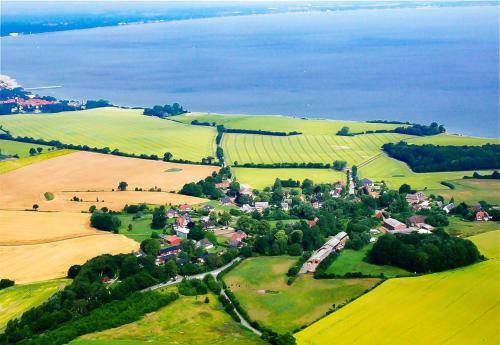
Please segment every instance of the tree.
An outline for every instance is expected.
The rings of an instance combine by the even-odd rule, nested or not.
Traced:
[[[7,279],[1,279],[0,282],[0,290],[5,289],[5,288],[13,286],[15,283],[14,281]]]
[[[37,150],[38,155],[39,154],[43,151],[43,148],[41,147],[37,147],[36,152]]]
[[[125,191],[127,189],[128,185],[125,181],[121,181],[118,186],[118,189],[121,191]]]
[[[35,204],[32,206],[33,210],[37,211],[39,209],[39,205],[37,204]]]
[[[176,277],[178,273],[178,268],[176,263],[175,260],[171,259],[164,264],[164,265],[163,269],[168,278],[170,278],[171,279]]]
[[[350,132],[350,128],[345,126],[341,128],[336,134],[336,135],[341,136],[347,136],[351,135]]]
[[[67,277],[71,279],[73,279],[77,276],[80,271],[82,266],[80,265],[72,265],[68,270]]]
[[[31,156],[35,155],[37,151],[36,150],[35,148],[30,148],[29,153]]]
[[[172,159],[173,155],[171,152],[166,152],[165,154],[164,152],[163,160],[168,162],[169,161]]]
[[[224,212],[220,215],[219,219],[219,223],[226,226],[229,225],[230,222],[232,218],[230,214],[228,212]]]
[[[344,170],[347,165],[347,163],[348,162],[344,161],[335,160],[333,163],[333,169],[340,171]]]
[[[399,190],[398,190],[400,194],[406,194],[411,193],[411,186],[405,183],[403,184],[399,187]]]
[[[352,178],[355,179],[357,177],[358,169],[356,165],[353,165],[351,169]]]
[[[101,230],[108,231],[117,231],[121,224],[121,220],[115,215],[107,212],[101,211],[94,211],[91,216],[91,226]]]
[[[159,241],[156,239],[146,239],[141,242],[140,247],[141,249],[145,254],[153,256],[157,256],[160,249],[161,249],[161,245]]]
[[[89,212],[92,213],[96,210],[96,206],[94,205],[93,205],[89,207]]]
[[[129,232],[132,231],[133,227],[134,226],[130,223],[129,223],[127,228]]]
[[[160,229],[165,228],[167,216],[166,218],[165,206],[162,205],[154,210],[153,215],[151,226],[154,229]]]

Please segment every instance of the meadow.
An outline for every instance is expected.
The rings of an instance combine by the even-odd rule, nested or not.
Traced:
[[[284,333],[308,324],[323,316],[333,305],[340,305],[351,299],[360,295],[375,285],[380,279],[332,279],[316,280],[310,275],[300,275],[290,287],[286,282],[286,271],[296,262],[297,258],[279,256],[281,257],[259,257],[246,259],[234,269],[224,276],[224,280],[227,285],[235,294],[242,306],[248,313],[251,318],[277,332]]]
[[[451,183],[455,186],[455,189],[444,188],[441,190],[434,191],[434,194],[438,194],[442,196],[447,200],[454,198],[455,202],[465,202],[468,204],[474,204],[482,200],[494,205],[500,204],[500,180],[478,179],[456,179],[447,181]],[[468,176],[472,175],[470,172]]]
[[[100,345],[109,344],[130,345],[148,344],[157,345],[169,343],[180,345],[201,345],[210,344],[227,345],[231,344],[254,345],[262,345],[267,343],[238,324],[226,313],[214,295],[208,293],[209,303],[204,303],[205,296],[191,297],[181,295],[179,299],[158,311],[148,314],[139,321],[116,328],[96,333],[85,335],[69,344],[74,345]]]
[[[142,115],[142,110],[136,109],[124,109],[108,107],[82,111],[40,115],[24,115],[2,116],[0,120],[0,124],[14,136],[29,136],[37,139],[58,140],[65,144],[86,145],[92,147],[118,149],[122,152],[140,154],[155,154],[162,158],[165,152],[171,152],[175,159],[184,159],[198,161],[207,156],[215,156],[215,137],[216,133],[214,128],[185,125],[180,123]]]
[[[59,279],[57,280],[53,280],[30,284],[17,285],[1,290],[0,291],[0,330],[2,330],[6,325],[8,321],[21,316],[23,312],[44,302],[56,292],[64,287],[70,281],[65,279]]]
[[[31,148],[41,148],[43,149],[42,153],[46,153],[50,147],[45,145],[32,144],[7,140],[0,140],[0,152],[5,155],[13,155],[17,154],[20,158],[31,157],[29,152]]]
[[[401,268],[387,265],[381,266],[372,264],[363,260],[373,245],[369,244],[359,250],[346,249],[342,251],[337,259],[336,258],[325,272],[329,274],[344,275],[347,273],[351,273],[360,272],[365,275],[378,276],[382,274],[386,277],[391,278],[389,277],[411,275],[411,273]]]
[[[427,144],[440,145],[445,145],[464,146],[462,145],[475,146],[482,145],[490,143],[493,144],[500,144],[500,140],[498,139],[483,138],[477,137],[471,137],[459,135],[449,134],[441,134],[436,136],[424,137],[414,137],[405,141],[409,142],[407,143],[421,145]]]
[[[372,291],[339,310],[294,335],[299,345],[313,345],[331,344],[331,339],[335,339],[335,344],[400,344],[404,343],[419,344],[492,344],[500,342],[500,336],[498,332],[498,316],[500,312],[500,296],[498,292],[498,277],[500,273],[499,250],[499,240],[500,230],[475,236],[470,238],[490,260],[466,267],[445,272],[409,278],[397,278],[388,280]]]
[[[455,217],[449,217],[449,225],[445,228],[446,232],[453,236],[463,237],[467,237],[476,235],[487,232],[498,230],[500,229],[500,222],[490,221],[485,222],[483,221],[466,221],[454,216]]]
[[[307,178],[312,180],[317,183],[332,183],[340,180],[341,181],[346,182],[346,173],[333,170],[334,169],[289,169],[285,168],[281,169],[242,168],[237,168],[233,167],[231,170],[234,175],[241,184],[247,185],[253,188],[262,189],[268,186],[272,186],[276,178],[280,178],[282,180],[292,179],[302,181]]]

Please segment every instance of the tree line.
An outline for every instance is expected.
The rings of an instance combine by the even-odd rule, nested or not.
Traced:
[[[405,142],[400,142],[396,144],[388,143],[383,145],[383,150],[392,157],[405,162],[416,172],[428,172],[451,171],[472,170],[491,169],[500,168],[500,145],[496,144],[487,144],[480,146],[444,146],[428,144],[424,145],[410,145]]]
[[[151,108],[145,108],[143,112],[143,115],[149,116],[153,116],[163,118],[171,116],[175,116],[180,115],[187,113],[187,109],[186,111],[179,103],[172,103],[174,104],[156,105]]]
[[[201,122],[195,119],[195,120],[191,121],[191,125],[202,126],[217,127],[218,132],[227,133],[253,134],[272,136],[286,136],[299,135],[303,133],[296,131],[287,132],[277,131],[259,130],[247,129],[227,128],[223,125],[217,125],[216,122]]]

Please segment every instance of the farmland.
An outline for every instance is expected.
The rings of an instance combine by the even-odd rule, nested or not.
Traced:
[[[457,217],[450,217],[449,220],[450,225],[446,227],[446,231],[452,236],[467,237],[476,235],[487,232],[498,230],[500,229],[500,222],[488,221],[489,222],[480,221],[465,221]]]
[[[449,181],[451,183],[455,186],[455,189],[444,189],[435,191],[432,193],[441,195],[448,201],[452,196],[455,200],[455,202],[461,202],[463,201],[469,204],[474,204],[482,200],[492,204],[496,204],[500,203],[500,180],[480,179],[458,179]],[[471,173],[465,175],[471,175]]]
[[[358,279],[314,280],[312,276],[308,275],[301,276],[290,286],[286,284],[286,272],[297,259],[290,257],[258,257],[248,259],[243,262],[225,276],[224,280],[229,288],[233,291],[243,307],[253,319],[274,330],[281,333],[290,331],[314,321],[325,314],[333,304],[339,305],[354,297],[361,295],[364,291],[375,285],[380,280],[376,279]]]
[[[28,283],[63,277],[66,276],[68,268],[74,264],[82,264],[88,260],[96,256],[107,253],[111,254],[126,253],[137,250],[139,246],[137,242],[120,235],[103,232],[92,236],[87,236],[51,242],[29,245],[18,245],[0,246],[0,261],[2,264],[0,267],[0,276],[14,280],[18,283]],[[61,217],[61,223],[65,219]]]
[[[288,169],[284,168],[276,169],[248,168],[232,168],[231,170],[240,183],[250,186],[254,188],[262,189],[267,186],[271,186],[277,177],[285,181],[290,178],[301,181],[307,178],[311,179],[317,183],[330,183],[341,180],[345,182],[346,178],[346,174],[344,172],[340,172],[330,169]]]
[[[116,148],[123,152],[139,154],[155,154],[162,157],[165,152],[171,152],[174,158],[181,158],[199,162],[203,157],[214,156],[215,148],[215,128],[185,125],[180,123],[142,115],[142,110],[130,110],[115,108],[100,108],[91,110],[42,115],[22,115],[4,116],[0,118],[0,124],[14,136],[29,136],[37,139],[58,140],[66,144],[84,145],[101,148],[108,147],[112,150]]]
[[[146,202],[153,204],[160,204],[171,203],[175,204],[186,203],[196,204],[205,200],[197,198],[166,192],[180,189],[184,183],[202,179],[218,168],[209,166],[179,164],[145,160],[86,152],[76,152],[70,154],[33,164],[0,176],[0,187],[2,191],[0,198],[0,203],[4,209],[17,210],[31,209],[32,205],[36,203],[40,206],[40,210],[61,211],[87,211],[91,205],[104,206],[114,210],[119,210],[126,204]],[[127,181],[129,190],[124,192],[113,191],[120,181]],[[50,191],[56,197],[52,200],[47,200],[43,194]],[[148,192],[149,188],[159,187],[162,191]],[[174,167],[181,170],[174,172],[165,172]],[[74,196],[84,201],[79,202],[71,201]],[[133,191],[137,187],[145,191]]]
[[[413,144],[421,145],[425,144],[442,145],[454,145],[458,146],[467,145],[482,145],[490,143],[493,144],[499,144],[500,140],[496,139],[483,138],[462,136],[463,135],[442,134],[438,135],[429,137],[416,137],[406,140],[408,143]]]
[[[60,279],[37,283],[21,285],[16,285],[0,291],[0,330],[6,325],[9,320],[19,317],[25,311],[44,302],[57,291],[64,287],[70,280]]]
[[[331,135],[315,135],[307,134],[291,136],[269,136],[249,134],[224,134],[222,142],[227,161],[231,164],[237,163],[278,163],[282,162],[303,163],[313,162],[318,163],[331,163],[335,160],[342,160],[347,162],[348,166],[361,164],[380,154],[380,147],[385,143],[399,141],[409,136],[392,133],[384,133],[382,134],[369,134],[350,137]]]
[[[23,167],[32,164],[71,153],[75,151],[69,150],[57,150],[46,153],[43,153],[38,155],[26,157],[14,160],[0,161],[0,174],[6,173]]]
[[[470,238],[478,245],[480,250],[494,259],[451,271],[410,278],[399,278],[388,280],[374,290],[341,309],[296,334],[297,344],[331,344],[331,339],[336,338],[336,344],[360,344],[373,343],[396,344],[406,343],[417,344],[479,344],[500,342],[500,338],[497,329],[497,316],[500,312],[500,298],[498,294],[498,276],[500,272],[500,263],[498,259],[498,231],[480,235]],[[352,325],[357,325],[354,333]],[[342,333],[342,337],[335,336]]]
[[[48,149],[51,148],[50,146],[26,143],[7,140],[0,140],[0,152],[5,155],[13,155],[17,154],[20,158],[29,157],[30,153],[29,152],[31,148],[41,148],[44,150],[41,152],[47,152]]]
[[[74,345],[90,345],[113,344],[151,344],[156,345],[170,343],[175,339],[175,344],[181,345],[230,344],[255,345],[267,343],[236,323],[231,318],[223,309],[213,294],[208,294],[210,300],[209,304],[203,302],[205,296],[197,297],[180,296],[178,300],[156,312],[147,315],[139,321],[116,328],[83,336],[70,343]]]
[[[344,249],[339,256],[330,266],[325,273],[340,275],[344,275],[347,273],[352,273],[359,272],[365,275],[378,276],[383,273],[385,277],[388,277],[410,275],[411,273],[403,269],[393,266],[386,265],[382,266],[371,264],[363,260],[372,246],[370,243],[360,250]]]

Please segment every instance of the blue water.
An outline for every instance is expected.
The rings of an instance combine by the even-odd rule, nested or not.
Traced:
[[[337,12],[278,14],[202,19],[174,22],[59,32],[1,39],[1,72],[15,78],[26,87],[57,85],[63,86],[45,93],[68,99],[106,98],[116,104],[132,106],[148,106],[160,103],[178,102],[193,111],[258,114],[285,114],[298,116],[361,120],[385,119],[428,123],[435,120],[446,125],[449,131],[499,138],[499,69],[498,6],[468,7],[362,10]]]

